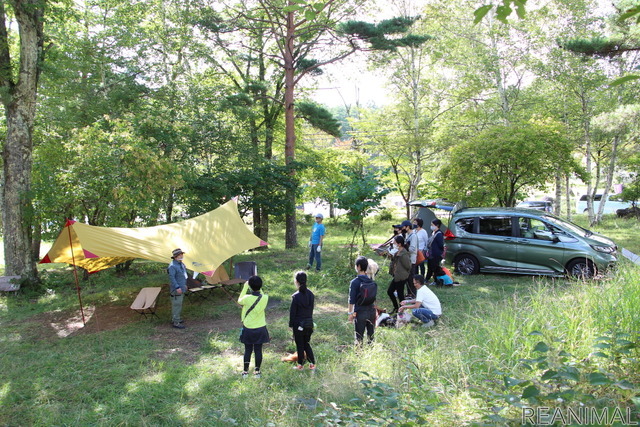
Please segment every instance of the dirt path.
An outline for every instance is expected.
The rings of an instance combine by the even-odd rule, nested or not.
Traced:
[[[147,321],[144,317],[133,312],[128,306],[112,305],[97,306],[90,306],[84,307],[84,317],[86,324],[83,323],[81,310],[65,311],[57,311],[39,314],[31,318],[20,326],[25,338],[36,341],[49,341],[74,336],[92,334],[119,329],[131,323]],[[180,330],[173,328],[169,322],[159,322],[155,320],[154,334],[150,337],[157,343],[156,357],[163,359],[177,353],[188,362],[193,362],[199,356],[204,337],[213,334],[227,332],[240,327],[239,319],[219,318],[217,319],[201,319],[189,321],[186,329]],[[282,301],[274,300],[269,303],[267,311],[267,322],[272,323],[286,315],[287,311],[276,309],[281,306]]]

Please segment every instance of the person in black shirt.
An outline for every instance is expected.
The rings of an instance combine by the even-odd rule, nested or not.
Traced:
[[[363,301],[361,288],[364,286],[375,286],[377,291],[377,285],[366,273],[368,266],[368,262],[366,257],[361,256],[356,259],[355,266],[357,277],[352,280],[350,284],[348,306],[348,316],[349,321],[354,323],[355,335],[355,341],[358,345],[362,344],[365,331],[366,330],[369,344],[374,341],[374,332],[376,319],[375,296],[372,301]]]
[[[294,280],[297,290],[292,296],[290,311],[289,327],[293,328],[293,334],[298,356],[298,363],[293,368],[297,370],[302,370],[305,362],[305,353],[308,361],[310,370],[315,370],[316,363],[312,348],[310,344],[310,339],[313,332],[314,324],[313,320],[314,300],[314,295],[307,287],[307,275],[304,271],[300,271],[295,274]]]

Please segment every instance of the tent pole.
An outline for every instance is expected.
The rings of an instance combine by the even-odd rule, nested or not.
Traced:
[[[76,286],[79,301],[82,320],[85,327],[86,325],[85,318],[84,316],[82,300],[77,271],[77,266],[76,266],[71,235],[71,229],[70,231],[71,223],[66,227],[68,227],[69,242],[71,250],[71,254],[73,265],[73,269]]]

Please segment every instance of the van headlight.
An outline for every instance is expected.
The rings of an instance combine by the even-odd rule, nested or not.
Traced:
[[[607,246],[601,246],[591,245],[592,248],[596,251],[604,253],[612,254],[616,252],[616,251],[615,247]]]

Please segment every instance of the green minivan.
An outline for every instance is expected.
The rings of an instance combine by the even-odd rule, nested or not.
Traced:
[[[531,209],[509,208],[463,208],[454,208],[446,237],[446,261],[448,265],[452,264],[457,272],[467,275],[485,272],[559,276],[592,277],[616,265],[617,246],[613,241],[560,218],[552,214]]]

